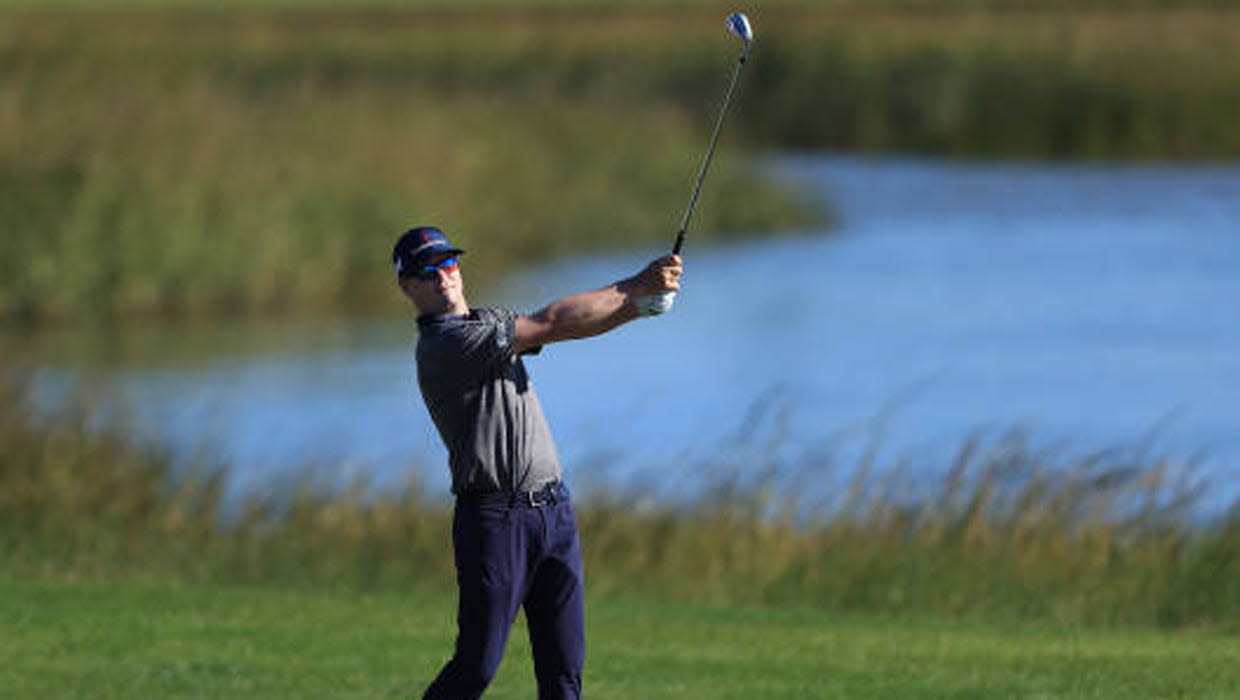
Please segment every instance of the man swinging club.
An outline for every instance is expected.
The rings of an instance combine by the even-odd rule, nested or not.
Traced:
[[[410,229],[397,241],[392,255],[400,287],[416,308],[420,334],[416,349],[417,377],[424,402],[447,449],[455,501],[453,536],[459,598],[456,652],[424,694],[424,699],[461,700],[479,698],[494,676],[519,607],[525,610],[540,700],[580,698],[585,653],[583,567],[576,522],[557,451],[522,358],[550,343],[599,335],[643,315],[652,315],[669,306],[659,300],[678,290],[683,266],[675,254],[658,258],[634,276],[600,289],[565,297],[528,316],[498,308],[471,308],[466,300],[459,260],[463,253],[435,226]]]

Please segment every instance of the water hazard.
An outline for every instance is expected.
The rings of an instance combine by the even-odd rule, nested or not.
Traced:
[[[778,465],[834,454],[839,462],[874,444],[891,460],[911,457],[928,470],[943,464],[968,435],[1020,427],[1038,441],[1084,451],[1145,441],[1161,452],[1198,460],[1213,482],[1234,490],[1240,471],[1240,166],[1111,166],[995,164],[806,155],[780,158],[772,166],[777,175],[834,208],[839,221],[830,231],[798,231],[708,250],[690,239],[684,292],[668,317],[637,322],[603,338],[554,346],[528,362],[572,477],[593,487],[638,481],[671,492],[701,480],[694,470],[721,454]],[[364,475],[380,485],[402,482],[412,471],[434,492],[447,494],[445,458],[416,394],[410,359],[416,330],[406,317],[147,330],[121,340],[123,361],[102,363],[68,349],[82,342],[66,332],[27,341],[47,362],[41,374],[50,396],[87,365],[125,406],[137,431],[187,457],[199,454],[231,464],[238,488],[265,488],[316,464],[334,479]],[[477,303],[502,303],[525,311],[562,294],[607,283],[636,269],[648,254],[570,260],[523,273]]]

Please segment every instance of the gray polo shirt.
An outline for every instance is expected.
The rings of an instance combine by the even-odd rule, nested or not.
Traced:
[[[516,312],[507,309],[477,308],[464,317],[424,317],[417,319],[420,331],[416,354],[418,379],[422,397],[448,451],[453,494],[505,491],[532,491],[561,478],[562,471],[559,457],[532,383],[521,358],[513,352]]]

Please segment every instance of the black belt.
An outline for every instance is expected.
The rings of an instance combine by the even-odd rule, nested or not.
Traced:
[[[536,508],[569,501],[569,492],[567,486],[561,481],[553,481],[534,491],[504,491],[481,493],[466,493],[458,495],[458,500],[463,500],[489,504],[506,504],[517,506]]]

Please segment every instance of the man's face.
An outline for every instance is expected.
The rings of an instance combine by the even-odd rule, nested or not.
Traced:
[[[409,275],[403,278],[400,284],[405,293],[414,303],[420,314],[449,315],[466,313],[468,309],[463,293],[463,282],[457,257],[451,254],[440,254],[428,258]]]

